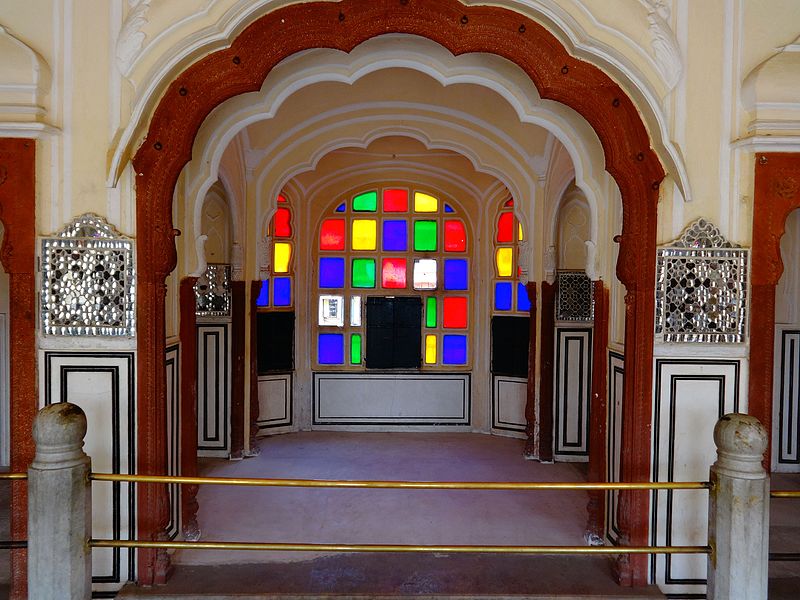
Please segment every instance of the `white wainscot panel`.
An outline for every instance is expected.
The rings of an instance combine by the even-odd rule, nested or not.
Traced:
[[[655,397],[653,419],[653,481],[708,481],[710,465],[716,460],[716,450],[713,440],[713,430],[718,419],[727,413],[740,411],[740,361],[708,361],[691,359],[656,360]],[[708,491],[677,490],[653,492],[651,535],[653,545],[706,545],[708,541]],[[671,594],[705,593],[707,557],[699,555],[654,555],[651,559],[651,575],[662,590]]]
[[[173,344],[166,348],[165,357],[167,416],[167,430],[168,434],[167,447],[167,475],[180,475],[180,424],[181,420],[180,405],[180,344]],[[167,529],[167,534],[170,539],[174,539],[180,530],[180,484],[168,484],[168,489],[170,508],[170,519]]]
[[[527,398],[527,379],[503,376],[493,376],[493,389],[492,428],[506,435],[511,434],[515,436],[524,438],[527,423],[525,413]]]
[[[285,374],[263,375],[258,376],[258,389],[259,417],[257,423],[261,434],[271,433],[270,429],[287,427],[292,425],[292,374]]]
[[[84,450],[91,458],[93,471],[103,473],[131,473],[135,471],[136,458],[134,452],[136,434],[134,380],[135,374],[133,353],[44,352],[43,388],[45,405],[68,401],[81,407],[86,414],[88,424]],[[135,539],[135,490],[126,483],[96,483],[92,484],[93,536],[100,539]],[[96,549],[92,549],[93,590],[101,592],[112,592],[120,589],[127,580],[134,577],[134,552],[127,549]]]
[[[773,469],[778,472],[800,472],[800,408],[800,327],[796,325],[777,325],[775,335],[773,394],[773,419],[772,446],[773,454],[772,461]]]
[[[556,342],[557,346],[554,423],[555,459],[559,461],[588,461],[589,427],[589,405],[591,390],[591,372],[592,328],[556,328]]]
[[[198,379],[197,386],[198,456],[209,457],[228,457],[230,449],[230,383],[229,379],[230,367],[230,354],[229,325],[225,323],[197,324],[197,343]]]
[[[314,425],[366,425],[401,426],[470,425],[470,374],[437,374],[433,375],[397,374],[376,374],[314,373]]]
[[[609,352],[608,361],[607,440],[607,481],[614,482],[620,481],[621,450],[622,438],[622,412],[624,393],[624,356],[615,352]],[[606,537],[614,545],[618,544],[620,535],[617,512],[619,491],[606,491]]]

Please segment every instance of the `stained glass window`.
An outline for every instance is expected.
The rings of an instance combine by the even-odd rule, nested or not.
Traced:
[[[255,302],[256,309],[260,311],[283,310],[291,309],[293,305],[293,273],[294,251],[295,245],[292,207],[285,195],[278,195],[277,200],[277,208],[271,219],[266,234],[272,238],[272,245],[270,249],[272,280],[268,279],[261,280],[261,287]]]
[[[318,227],[318,242],[314,247],[318,272],[315,278],[319,316],[314,334],[316,365],[348,370],[360,370],[377,366],[369,357],[371,327],[366,306],[375,298],[418,298],[421,305],[423,331],[418,342],[422,370],[469,365],[468,332],[471,306],[472,266],[468,230],[455,204],[427,191],[391,185],[382,188],[359,191],[345,198],[335,198],[329,213],[321,218]]]
[[[518,265],[519,242],[524,240],[523,227],[514,214],[514,199],[507,199],[502,205],[496,216],[494,235],[494,260],[495,280],[493,284],[493,300],[492,307],[494,312],[507,314],[522,313],[528,314],[530,310],[530,304],[525,286],[519,279],[521,271]]]

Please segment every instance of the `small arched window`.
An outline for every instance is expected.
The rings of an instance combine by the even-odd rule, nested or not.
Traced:
[[[272,279],[262,280],[261,290],[255,305],[260,309],[288,310],[292,308],[294,304],[293,266],[295,245],[292,209],[290,204],[284,195],[279,195],[277,199],[278,208],[273,216],[268,229],[268,234],[271,241],[271,249]]]
[[[521,313],[528,314],[530,310],[530,304],[525,286],[519,279],[521,272],[519,265],[519,243],[524,240],[524,234],[522,226],[517,219],[514,213],[514,199],[509,199],[504,202],[497,215],[494,237],[494,265],[493,298],[493,312],[497,314],[510,314]]]

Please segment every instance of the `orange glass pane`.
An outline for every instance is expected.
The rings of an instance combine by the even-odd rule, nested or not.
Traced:
[[[513,258],[513,249],[509,247],[497,249],[496,256],[496,261],[498,276],[503,277],[508,277],[512,276],[513,270],[512,264]]]
[[[335,219],[331,218],[323,221],[320,232],[319,250],[345,250],[345,219]]]
[[[408,191],[403,189],[386,189],[383,193],[383,208],[384,212],[407,212],[408,208]]]
[[[444,228],[444,249],[448,252],[462,252],[466,251],[466,234],[463,222],[456,220],[446,220]]]
[[[292,236],[291,219],[291,213],[289,209],[285,207],[279,207],[273,219],[274,225],[274,236],[277,238],[288,238]]]
[[[382,262],[382,288],[394,288],[401,289],[406,287],[406,282],[407,262],[405,258],[385,258]]]
[[[377,225],[377,221],[373,219],[355,219],[352,223],[352,235],[351,250],[376,250]]]
[[[510,243],[514,241],[513,236],[514,215],[510,211],[499,215],[498,223],[496,241],[500,243]]]

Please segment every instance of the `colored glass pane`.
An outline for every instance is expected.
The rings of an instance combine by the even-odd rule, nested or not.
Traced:
[[[413,288],[416,290],[433,290],[437,288],[437,261],[434,259],[415,259],[413,273]]]
[[[419,220],[414,222],[414,251],[437,251],[437,222],[429,220]]]
[[[513,208],[514,204],[514,203],[513,199],[508,199],[504,204],[504,208]]]
[[[407,212],[408,208],[408,191],[403,189],[386,189],[383,193],[383,208],[384,212]]]
[[[343,203],[339,204],[335,210],[335,212],[345,212],[346,210],[346,203],[342,202]]]
[[[445,203],[444,208],[445,213],[451,213],[455,212],[453,208],[448,204],[446,204]]]
[[[383,223],[383,229],[382,246],[384,251],[400,252],[404,252],[408,250],[407,237],[407,220],[385,220]]]
[[[376,220],[370,219],[355,219],[352,223],[352,238],[351,245],[353,250],[376,250],[376,240],[377,224]]]
[[[319,298],[319,317],[318,322],[320,326],[331,326],[342,327],[344,322],[344,300],[343,296],[333,295],[321,295]]]
[[[405,258],[384,258],[382,262],[382,287],[390,289],[401,289],[406,287],[406,280],[407,262]]]
[[[319,250],[338,250],[340,251],[345,249],[345,219],[332,218],[323,221],[320,231],[320,235]]]
[[[496,241],[500,243],[509,243],[514,241],[513,236],[514,215],[510,212],[500,214],[498,221],[497,234]]]
[[[375,259],[357,258],[352,260],[352,287],[359,288],[374,288],[376,280]]]
[[[344,258],[336,257],[321,257],[319,260],[319,287],[324,288],[340,288],[344,287],[345,277],[345,262]]]
[[[443,335],[443,364],[464,365],[467,361],[467,337],[464,335]]]
[[[291,306],[291,295],[292,279],[289,277],[275,277],[273,280],[273,306],[277,307],[286,306]]]
[[[285,203],[287,202],[286,198],[282,195],[278,195],[277,200],[278,203]]]
[[[521,224],[518,224],[518,240],[523,241],[524,239],[523,229]]]
[[[512,276],[513,270],[512,266],[513,254],[513,249],[509,247],[505,248],[498,248],[496,252],[496,262],[498,275],[502,277],[508,277]]]
[[[343,364],[344,360],[343,343],[344,335],[337,333],[320,333],[318,336],[318,364]]]
[[[284,207],[279,207],[276,212],[273,219],[274,225],[274,236],[277,238],[288,238],[292,236],[291,219],[291,213],[289,209]]]
[[[495,300],[494,304],[495,310],[502,311],[507,311],[512,309],[512,282],[495,282]]]
[[[530,311],[531,306],[525,285],[518,281],[517,286],[517,310],[522,312],[526,312]]]
[[[448,328],[467,328],[467,309],[468,305],[466,297],[460,297],[445,297],[443,300],[443,327]]]
[[[430,334],[425,336],[425,364],[435,364],[437,356],[437,336]]]
[[[362,324],[362,300],[361,296],[353,295],[355,296],[351,296],[350,311],[350,325],[356,327],[360,327]]]
[[[362,338],[361,334],[352,334],[350,340],[350,363],[355,365],[361,363],[362,346]]]
[[[353,210],[360,212],[375,212],[377,209],[377,191],[370,191],[358,195],[353,198]]]
[[[426,297],[425,322],[425,326],[429,328],[433,328],[437,326],[437,297]]]
[[[261,280],[261,287],[256,302],[256,307],[265,307],[269,306],[269,280]]]
[[[465,259],[449,259],[444,261],[444,290],[468,290],[468,261]]]
[[[444,224],[444,250],[448,252],[461,252],[466,251],[466,234],[463,222],[456,220],[446,220]]]
[[[430,195],[419,192],[415,192],[414,199],[414,212],[438,212],[438,199]]]
[[[282,242],[275,242],[274,247],[273,273],[288,273],[289,269],[289,264],[291,256],[292,247],[290,243]]]

